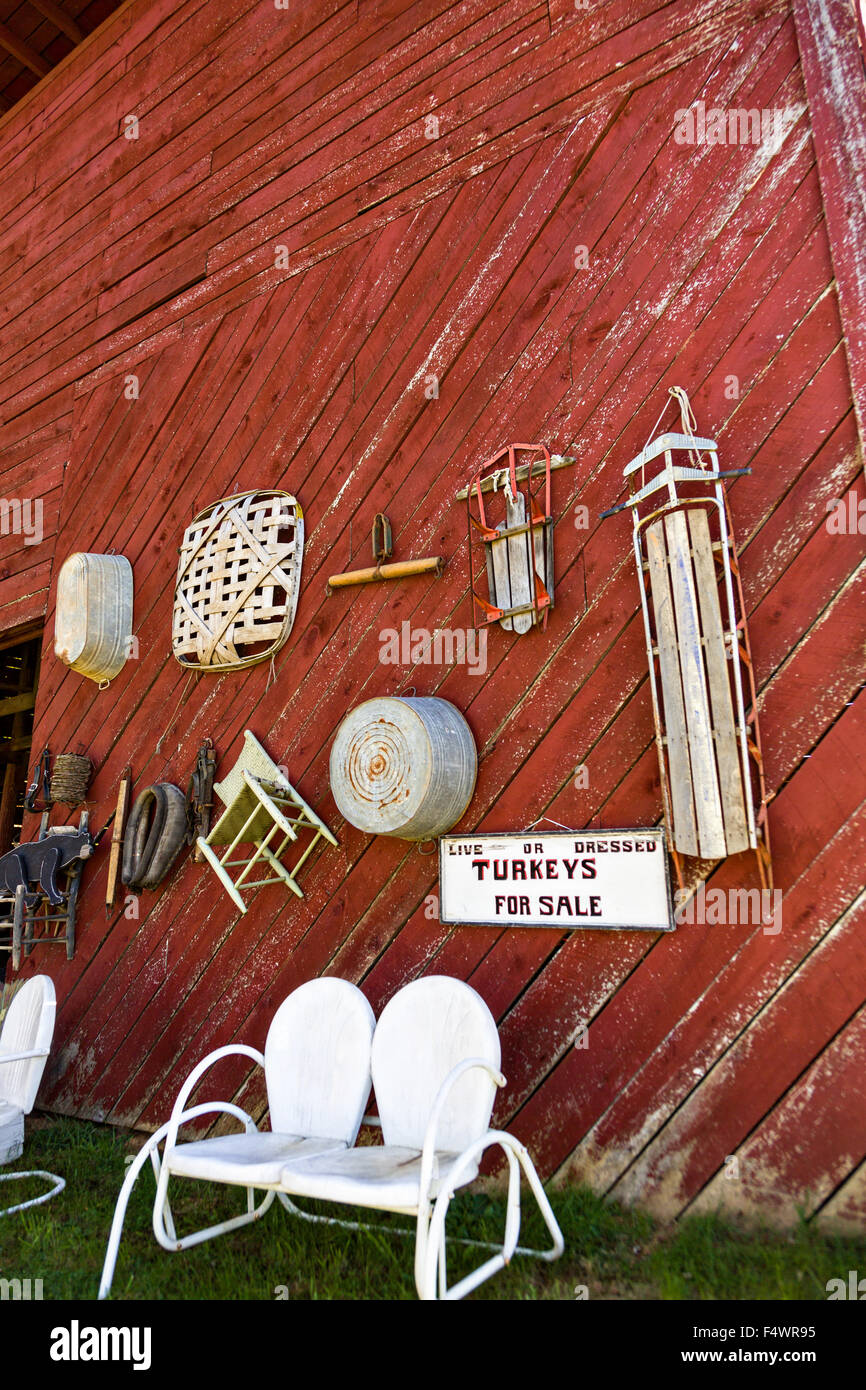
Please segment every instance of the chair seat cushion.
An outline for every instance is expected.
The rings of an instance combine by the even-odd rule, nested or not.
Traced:
[[[346,1204],[411,1214],[418,1207],[421,1157],[418,1150],[396,1146],[368,1146],[313,1156],[295,1155],[282,1168],[280,1187],[287,1193]],[[459,1155],[438,1151],[434,1156],[431,1195],[435,1197],[447,1183]],[[479,1168],[475,1163],[466,1172],[459,1185],[470,1182],[477,1174]]]
[[[346,1145],[340,1140],[312,1138],[266,1131],[249,1134],[232,1134],[179,1144],[168,1157],[169,1170],[172,1175],[244,1186],[275,1186],[279,1184],[282,1166],[291,1158],[323,1155],[344,1150]]]

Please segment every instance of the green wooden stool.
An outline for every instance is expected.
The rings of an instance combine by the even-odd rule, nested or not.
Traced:
[[[295,877],[320,837],[335,846],[339,843],[329,829],[284,776],[251,732],[246,730],[242,754],[223,781],[214,783],[214,790],[227,807],[206,838],[198,837],[197,846],[240,911],[245,914],[247,908],[241,892],[281,881],[298,897],[305,896]],[[296,841],[301,830],[311,830],[313,836],[291,869],[281,861],[288,846]],[[260,860],[273,871],[273,876],[250,880],[249,875]],[[240,845],[254,845],[254,852],[247,857],[231,858]],[[211,846],[227,846],[219,858]],[[228,870],[234,867],[241,870],[233,880]],[[274,847],[271,842],[281,835]]]

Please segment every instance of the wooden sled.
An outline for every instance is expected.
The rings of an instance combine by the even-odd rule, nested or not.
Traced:
[[[503,628],[525,634],[535,624],[546,625],[548,613],[553,604],[553,520],[551,512],[551,459],[548,449],[538,445],[511,444],[489,459],[474,477],[467,493],[470,571],[474,626],[479,627],[498,621]],[[483,544],[487,586],[487,598],[479,590],[481,567],[477,554],[479,541]],[[516,467],[517,451],[530,451],[530,463]],[[485,500],[485,495],[493,492],[495,499]]]
[[[666,433],[655,439],[623,470],[631,492],[627,501],[602,515],[632,509],[635,556],[639,574],[668,843],[682,887],[681,855],[715,860],[750,849],[756,854],[762,888],[772,889],[772,870],[767,823],[767,805],[752,663],[736,549],[722,480],[751,472],[748,468],[720,472],[715,441],[690,434]],[[645,469],[660,457],[665,461],[661,470],[645,482]],[[704,494],[680,496],[680,484],[700,485]],[[661,505],[643,506],[660,491],[667,494]],[[690,462],[674,462],[685,453]]]

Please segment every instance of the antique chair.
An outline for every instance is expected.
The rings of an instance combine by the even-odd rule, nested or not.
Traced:
[[[195,1068],[181,1090],[168,1123],[151,1136],[130,1167],[120,1192],[108,1244],[99,1296],[109,1295],[128,1196],[141,1168],[150,1156],[157,1178],[153,1223],[157,1240],[168,1250],[183,1249],[260,1218],[277,1198],[289,1212],[305,1220],[355,1230],[377,1229],[356,1221],[304,1212],[290,1198],[300,1196],[416,1217],[413,1229],[387,1227],[386,1236],[415,1236],[415,1283],[422,1299],[460,1299],[520,1254],[555,1260],[565,1249],[561,1232],[526,1148],[510,1134],[488,1128],[496,1086],[503,1085],[497,1027],[484,1001],[472,988],[455,978],[430,976],[404,987],[385,1008],[377,1027],[364,995],[347,982],[327,977],[305,984],[284,1002],[270,1027],[264,1056],[244,1045],[218,1049]],[[445,1218],[454,1192],[477,1177],[482,1152],[493,1145],[503,1149],[508,1163],[507,1211],[502,1245],[466,1239],[456,1242],[496,1252],[448,1290],[445,1248]],[[200,1077],[213,1062],[234,1052],[264,1063],[273,1133],[259,1133],[245,1111],[227,1101],[184,1108]],[[180,1239],[176,1234],[167,1196],[170,1175],[246,1187],[247,1213]],[[519,1247],[521,1168],[527,1178],[553,1242],[548,1251]],[[231,1114],[244,1123],[246,1133],[177,1144],[179,1126],[210,1111]],[[384,1144],[353,1148],[370,1084],[370,1060],[379,1114]],[[165,1148],[161,1165],[156,1150],[164,1138]],[[253,1192],[266,1191],[258,1207]]]
[[[53,983],[48,976],[40,975],[26,980],[13,996],[0,1031],[0,1166],[13,1161],[23,1154],[24,1138],[24,1118],[33,1108],[52,1040],[55,1020],[56,1000]],[[41,1170],[0,1174],[0,1181],[18,1181],[33,1177],[43,1177],[54,1184],[49,1191],[37,1197],[1,1210],[0,1217],[46,1201],[66,1187],[63,1179]]]
[[[198,837],[196,847],[217,875],[226,891],[243,914],[247,910],[241,891],[281,881],[300,898],[304,895],[296,880],[297,873],[321,837],[336,846],[336,838],[290,783],[250,731],[245,731],[243,750],[236,764],[222,781],[214,784],[214,790],[227,807],[206,838]],[[281,862],[283,853],[302,830],[312,830],[313,836],[291,869]],[[253,880],[248,877],[255,865],[262,862],[273,871],[273,875]],[[248,856],[231,858],[240,845],[253,845],[255,850]],[[227,871],[231,867],[241,868],[234,880]],[[227,846],[220,857],[213,851],[215,846]],[[280,833],[282,837],[272,849],[271,842]]]

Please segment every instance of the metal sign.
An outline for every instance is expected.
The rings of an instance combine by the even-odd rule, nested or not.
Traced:
[[[440,839],[440,920],[451,923],[520,926],[546,926],[561,930],[588,928],[665,931],[674,929],[667,858],[662,829],[538,834],[531,832],[509,832],[497,835],[445,836]]]

